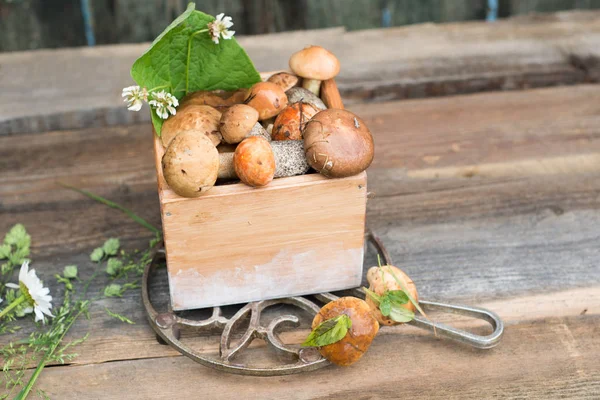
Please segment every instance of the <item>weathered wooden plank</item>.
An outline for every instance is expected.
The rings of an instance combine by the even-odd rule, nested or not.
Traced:
[[[597,82],[600,77],[598,54],[600,39],[600,12],[579,13],[575,12],[513,19],[495,23],[425,24],[401,28],[348,32],[338,29],[296,32],[240,38],[240,42],[247,50],[259,70],[277,70],[287,66],[289,56],[296,49],[308,44],[317,44],[329,48],[340,57],[342,68],[338,81],[339,87],[347,102],[438,96],[494,90],[504,90],[589,82]],[[149,120],[149,112],[134,113],[125,111],[120,94],[120,89],[131,84],[129,69],[134,61],[149,45],[143,44],[0,54],[0,85],[4,95],[0,100],[0,133],[28,132],[132,123]],[[48,79],[42,71],[53,71],[52,79]]]
[[[598,195],[600,191],[600,163],[588,162],[600,152],[596,112],[597,86],[590,85],[572,88],[557,88],[511,93],[482,94],[446,99],[417,100],[356,107],[355,111],[365,119],[375,135],[377,157],[369,175],[369,188],[376,195],[369,201],[367,222],[385,241],[398,265],[406,269],[419,285],[423,298],[486,304],[510,322],[576,315],[587,308],[589,314],[598,314],[600,275]],[[88,259],[89,252],[110,236],[120,237],[128,249],[142,246],[152,235],[117,212],[53,184],[56,179],[89,189],[123,204],[158,225],[159,217],[149,124],[134,126],[1,137],[0,145],[0,232],[5,232],[13,223],[23,222],[32,233],[34,266],[47,281],[66,264],[78,264],[83,277],[90,276],[95,266]],[[79,348],[77,363],[85,364],[127,359],[175,356],[175,351],[155,343],[153,333],[145,322],[138,293],[130,292],[121,300],[107,300],[94,307],[92,320],[76,324],[70,337],[79,337],[89,331],[93,336]],[[103,306],[131,317],[137,325],[126,326],[105,316]],[[166,300],[167,286],[164,277],[155,286],[161,302]],[[92,294],[102,290],[107,280],[92,285]],[[364,266],[375,264],[372,251]],[[472,167],[480,173],[461,173]],[[555,163],[562,157],[570,162]],[[0,338],[3,344],[10,335]]]
[[[376,339],[368,353],[357,365],[345,368],[333,367],[311,373],[285,377],[260,378],[230,375],[200,366],[183,357],[130,361],[64,368],[50,368],[40,377],[39,384],[50,396],[63,399],[92,398],[172,398],[175,391],[179,397],[194,397],[200,394],[205,398],[238,399],[242,392],[249,398],[320,398],[324,399],[357,397],[374,398],[459,399],[504,398],[595,398],[600,390],[600,371],[597,367],[597,355],[600,351],[600,342],[596,339],[600,332],[600,319],[597,315],[568,318],[553,318],[510,326],[501,346],[489,351],[479,351],[407,332],[403,334],[383,334]]]

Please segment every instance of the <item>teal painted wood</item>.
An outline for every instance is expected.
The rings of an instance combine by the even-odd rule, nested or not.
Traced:
[[[340,26],[353,30],[431,22],[437,23],[486,19],[487,0],[293,0],[196,0],[197,8],[213,15],[223,12],[233,17],[237,34],[259,34],[302,29],[313,29]],[[86,44],[83,20],[78,2],[67,0],[22,0],[14,1],[0,0],[0,51],[11,51],[44,48],[81,46]],[[97,44],[146,42],[153,40],[175,16],[182,12],[188,0],[153,0],[141,1],[119,0],[94,0],[91,4],[94,23],[94,32]],[[600,9],[600,0],[499,0],[499,17],[539,12],[552,12],[570,9]]]

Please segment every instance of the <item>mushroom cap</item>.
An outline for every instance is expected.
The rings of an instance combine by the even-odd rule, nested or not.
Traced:
[[[335,77],[340,72],[340,64],[335,55],[322,47],[318,46],[309,46],[291,55],[289,65],[292,71],[303,78],[313,79],[322,81]]]
[[[164,147],[167,147],[172,140],[180,133],[186,131],[190,131],[207,136],[212,142],[215,147],[221,142],[221,135],[219,132],[219,124],[221,116],[221,112],[210,106],[204,105],[185,105],[178,108],[177,113],[166,120],[163,124],[161,132],[161,141]]]
[[[259,114],[253,107],[243,104],[236,104],[227,109],[222,115],[220,121],[219,129],[224,141],[230,144],[240,143],[252,130],[255,124],[257,123]]]
[[[291,74],[287,72],[280,72],[270,76],[266,81],[271,82],[281,87],[284,92],[298,85],[299,80],[298,76]]]
[[[321,323],[326,320],[337,317],[342,314],[348,315],[352,321],[352,325],[345,337],[335,343],[318,348],[321,355],[337,365],[343,366],[347,366],[352,364],[359,360],[368,349],[379,329],[379,325],[377,321],[371,314],[371,310],[367,304],[362,300],[355,297],[341,297],[339,299],[326,304],[313,319],[312,328],[314,329]]]
[[[394,275],[399,279],[408,290],[410,295],[418,302],[418,294],[416,286],[413,281],[408,275],[398,268],[394,266],[383,266],[381,270],[379,267],[371,267],[367,273],[367,279],[369,283],[369,289],[375,292],[376,294],[381,295],[387,290],[391,291],[396,290],[403,290],[402,286],[394,279]],[[373,301],[371,297],[367,295],[365,301],[370,307],[374,316],[380,324],[389,325],[396,325],[401,323],[395,321],[388,317],[383,316],[377,304]],[[410,301],[402,306],[402,307],[413,312],[417,309]]]
[[[163,175],[167,183],[172,190],[179,195],[185,197],[198,197],[213,186],[217,178],[219,166],[219,155],[217,150],[209,138],[203,134],[192,131],[185,131],[176,136],[171,142],[164,153],[162,160]]]
[[[302,134],[301,130],[312,117],[319,111],[309,103],[297,102],[299,103],[289,104],[275,119],[271,136],[273,140],[298,140],[302,139]]]
[[[180,102],[180,108],[190,105],[207,105],[215,108],[222,112],[232,105],[242,103],[247,95],[248,89],[242,88],[235,91],[225,91],[221,90],[205,91],[199,91],[193,92],[185,96]]]
[[[286,94],[288,98],[288,103],[296,103],[301,101],[304,103],[312,104],[311,105],[318,110],[326,110],[327,107],[323,101],[311,91],[306,89],[302,87],[294,87],[286,91]]]
[[[373,160],[374,152],[374,145],[372,136],[365,123],[358,117],[349,111],[338,109],[328,109],[318,113],[307,123],[303,133],[306,157],[311,167],[328,177],[345,177],[355,175],[367,169]]]
[[[276,166],[273,152],[269,143],[264,137],[254,136],[244,139],[237,147],[234,154],[234,164],[235,172],[242,182],[250,186],[258,187],[266,185],[271,182],[274,176]]]
[[[252,86],[245,101],[246,104],[256,109],[259,114],[259,120],[264,120],[276,116],[281,110],[287,106],[288,102],[287,97],[281,87],[271,82],[259,82]]]

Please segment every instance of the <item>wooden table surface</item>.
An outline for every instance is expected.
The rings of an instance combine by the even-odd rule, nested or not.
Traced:
[[[483,306],[499,314],[507,326],[500,346],[484,352],[442,340],[407,326],[383,330],[362,360],[350,368],[331,367],[300,375],[264,378],[230,375],[198,365],[167,346],[159,345],[146,321],[138,291],[127,292],[123,298],[98,301],[92,308],[91,319],[78,321],[69,336],[75,338],[90,332],[90,338],[76,349],[79,356],[68,365],[47,367],[37,384],[53,399],[289,398],[366,399],[600,398],[600,87],[591,83],[569,86],[352,105],[351,109],[366,121],[375,137],[376,158],[368,173],[371,198],[368,203],[367,224],[385,242],[396,264],[413,277],[423,298]],[[145,245],[151,234],[118,212],[56,185],[57,180],[93,191],[133,210],[156,225],[160,223],[149,123],[6,135],[0,137],[0,232],[6,232],[14,223],[23,223],[33,237],[32,258],[42,279],[53,281],[52,276],[68,264],[78,264],[82,277],[90,276],[95,266],[87,255],[108,237],[119,237],[127,250]],[[104,306],[130,317],[136,325],[127,325],[106,316]],[[27,328],[15,336],[0,336],[0,345],[28,334]],[[98,281],[91,290],[99,293],[107,281]],[[165,297],[167,288],[164,281],[155,286]],[[461,321],[461,328],[475,327],[468,321]]]

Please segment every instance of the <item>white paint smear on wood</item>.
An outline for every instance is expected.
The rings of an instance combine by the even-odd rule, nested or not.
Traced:
[[[270,262],[260,265],[244,265],[244,258],[240,259],[233,267],[217,269],[211,274],[202,274],[195,269],[180,270],[169,276],[169,283],[173,307],[177,310],[208,307],[299,295],[346,289],[359,286],[361,281],[364,248],[346,249],[334,245],[327,248],[321,248],[300,253],[292,253],[286,249],[279,251]]]

